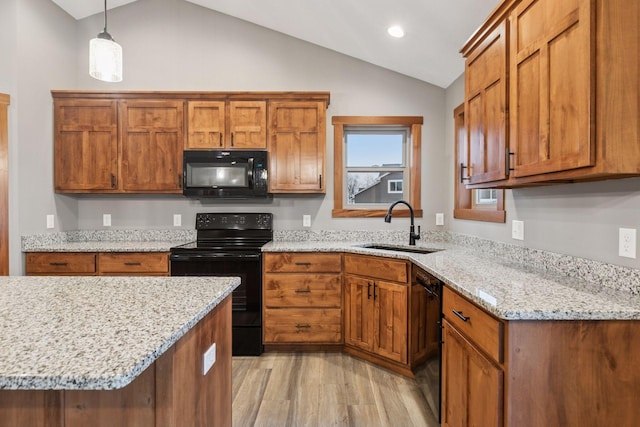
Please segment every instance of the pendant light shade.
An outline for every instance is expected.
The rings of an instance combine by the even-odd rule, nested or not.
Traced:
[[[107,5],[105,0],[105,8],[104,17],[105,24],[103,32],[99,33],[96,38],[90,40],[89,69],[89,74],[93,77],[99,80],[109,82],[119,82],[123,80],[122,65],[122,49],[120,45],[116,43],[107,31]]]

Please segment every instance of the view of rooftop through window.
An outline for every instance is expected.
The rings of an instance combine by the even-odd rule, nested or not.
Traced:
[[[404,197],[407,185],[403,185],[406,167],[408,163],[406,146],[407,128],[375,128],[359,128],[345,129],[346,187],[346,204],[353,205],[387,204]]]

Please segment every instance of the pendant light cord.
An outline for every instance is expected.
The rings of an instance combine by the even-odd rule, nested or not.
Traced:
[[[104,3],[104,32],[107,33],[107,0],[105,0]]]

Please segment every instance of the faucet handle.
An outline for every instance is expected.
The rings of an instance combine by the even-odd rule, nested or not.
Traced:
[[[419,240],[420,239],[421,227],[422,226],[418,225],[418,231],[415,237],[416,240]]]

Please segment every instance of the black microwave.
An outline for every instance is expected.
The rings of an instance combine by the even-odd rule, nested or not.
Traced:
[[[237,199],[264,198],[269,197],[268,188],[267,152],[263,150],[258,151],[208,150],[184,150],[183,155],[183,194],[188,197],[199,198],[233,198]]]

